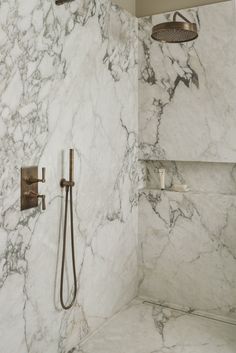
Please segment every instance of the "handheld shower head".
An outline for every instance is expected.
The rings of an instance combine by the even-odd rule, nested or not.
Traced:
[[[70,182],[73,182],[74,180],[74,149],[70,149],[70,161],[69,166],[70,164],[69,169],[69,178]]]
[[[76,300],[77,292],[77,285],[78,287],[77,281],[76,268],[75,247],[74,234],[73,211],[73,186],[75,185],[74,181],[74,150],[70,148],[69,161],[69,180],[62,179],[60,183],[60,187],[65,188],[65,214],[64,219],[63,242],[62,257],[61,270],[60,293],[60,299],[61,305],[63,309],[68,310],[73,306]],[[73,296],[69,303],[66,303],[64,299],[64,275],[66,264],[66,259],[67,237],[67,227],[68,209],[68,205],[70,209],[70,220],[71,242],[71,247],[72,265],[74,286],[73,289]]]
[[[75,0],[56,0],[55,3],[55,4],[59,6],[60,5],[61,5],[72,2],[73,1]]]
[[[191,22],[180,13],[179,12],[175,12],[173,17],[173,21],[161,23],[153,27],[152,32],[152,37],[153,39],[161,42],[172,43],[179,43],[191,41],[197,38],[198,36],[197,26],[196,23]],[[181,17],[184,21],[185,22],[176,21],[177,16]]]

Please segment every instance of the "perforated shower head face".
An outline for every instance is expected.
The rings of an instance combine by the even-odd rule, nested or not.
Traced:
[[[198,37],[198,33],[196,24],[189,21],[181,14],[177,11],[174,15],[173,21],[169,22],[161,23],[153,27],[152,32],[152,37],[153,39],[161,42],[172,43],[179,43],[192,41]],[[184,19],[185,22],[180,22],[176,21],[176,17],[177,15]]]
[[[59,6],[60,5],[66,4],[71,2],[75,0],[56,0],[55,3],[55,4]]]

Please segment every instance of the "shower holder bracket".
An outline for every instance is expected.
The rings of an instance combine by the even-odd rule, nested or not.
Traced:
[[[37,166],[33,166],[31,167],[25,167],[21,168],[21,210],[24,210],[32,208],[38,207],[38,198],[36,197],[28,197],[27,195],[32,192],[36,194],[38,194],[38,184],[37,182],[33,183],[30,183],[29,180],[37,180],[38,178],[38,168]]]

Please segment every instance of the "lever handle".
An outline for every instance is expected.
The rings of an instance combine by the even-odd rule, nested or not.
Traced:
[[[46,173],[46,169],[44,166],[42,169],[42,178],[40,179],[38,179],[31,177],[28,179],[26,181],[27,184],[30,185],[41,182],[44,183],[46,182],[46,176],[45,178]]]
[[[43,199],[42,200],[42,204],[41,205],[42,211],[45,211],[46,209],[46,196],[45,195],[41,195],[39,194],[35,197]]]
[[[41,198],[42,200],[42,210],[45,211],[46,209],[46,197],[45,195],[41,195],[33,191],[28,191],[30,192],[25,192],[25,194],[23,194],[27,197],[32,198]]]
[[[38,181],[42,181],[40,182],[44,183],[46,182],[46,169],[44,166],[42,169],[42,179]]]
[[[46,199],[45,195],[41,195],[42,201],[42,210],[45,211],[46,209]]]

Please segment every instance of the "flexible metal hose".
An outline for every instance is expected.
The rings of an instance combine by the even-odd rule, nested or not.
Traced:
[[[75,302],[77,293],[77,281],[76,274],[75,255],[74,236],[73,215],[73,197],[72,186],[66,186],[65,210],[64,228],[63,237],[63,244],[62,259],[61,272],[60,293],[60,299],[61,305],[63,309],[68,310],[72,307]],[[68,206],[68,202],[69,190],[70,192],[70,210],[71,232],[71,245],[72,257],[73,277],[74,283],[73,296],[72,301],[67,305],[64,300],[63,296],[64,280],[65,260],[66,254],[66,244],[67,222]]]

